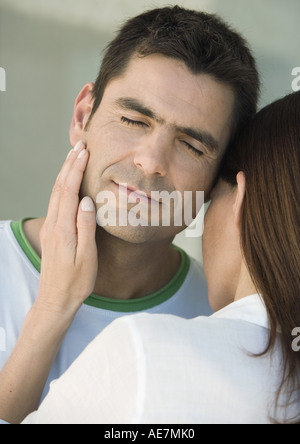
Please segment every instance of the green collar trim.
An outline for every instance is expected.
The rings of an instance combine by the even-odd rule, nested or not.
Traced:
[[[148,310],[165,302],[177,293],[183,284],[186,278],[190,268],[190,259],[186,252],[174,245],[172,246],[181,253],[181,266],[174,278],[162,289],[148,296],[142,298],[131,300],[117,300],[106,298],[93,294],[88,297],[84,303],[85,305],[94,307],[105,310],[128,313]],[[11,223],[11,228],[17,241],[24,253],[36,270],[40,273],[41,269],[41,259],[34,250],[26,237],[23,228],[23,223],[26,221],[31,219],[29,218],[25,218]]]
[[[24,253],[27,257],[36,270],[40,273],[41,271],[41,259],[32,247],[27,238],[24,232],[23,227],[23,223],[28,220],[31,220],[31,218],[24,218],[19,221],[11,223],[11,228],[16,239],[22,249]]]

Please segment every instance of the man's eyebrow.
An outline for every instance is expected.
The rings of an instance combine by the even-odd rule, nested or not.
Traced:
[[[129,98],[123,97],[125,98],[119,98],[115,103],[117,106],[125,110],[130,110],[135,111],[143,115],[152,119],[161,124],[165,123],[165,120],[160,117],[150,108],[144,105],[140,102],[137,100],[133,98]]]
[[[213,154],[217,154],[218,153],[220,148],[219,145],[218,141],[210,134],[209,133],[204,131],[198,130],[192,128],[176,127],[177,131],[178,131],[196,140],[202,144],[207,148],[207,150]]]
[[[194,139],[204,145],[210,153],[217,154],[219,151],[219,143],[212,135],[205,131],[198,130],[193,128],[186,127],[182,127],[175,125],[172,126],[176,129],[175,130],[188,136]],[[158,115],[150,108],[146,106],[134,98],[124,97],[119,99],[114,103],[122,109],[127,110],[135,111],[145,116],[150,118],[160,124],[164,124],[167,122],[163,118]]]

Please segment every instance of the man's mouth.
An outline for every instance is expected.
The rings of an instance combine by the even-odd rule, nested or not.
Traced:
[[[125,194],[133,200],[132,204],[133,203],[139,202],[152,205],[155,204],[160,204],[160,202],[153,198],[153,197],[152,193],[147,192],[140,189],[139,188],[132,185],[129,185],[125,183],[118,183],[114,181],[114,183],[118,188],[121,193]]]

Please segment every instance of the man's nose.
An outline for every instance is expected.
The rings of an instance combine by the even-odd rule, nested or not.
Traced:
[[[142,142],[140,146],[136,149],[134,157],[134,163],[138,169],[142,169],[146,176],[157,175],[155,176],[163,177],[167,174],[171,157],[171,151],[172,143],[169,137],[163,136],[159,135],[153,135]]]

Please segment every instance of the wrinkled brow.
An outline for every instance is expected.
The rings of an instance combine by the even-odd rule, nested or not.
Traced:
[[[218,141],[210,134],[208,132],[200,130],[194,128],[172,125],[176,131],[184,134],[194,139],[202,144],[206,147],[208,151],[216,155],[220,150]],[[133,98],[127,97],[123,97],[116,100],[115,104],[120,108],[124,110],[129,110],[137,112],[155,121],[160,124],[164,124],[167,122],[165,120],[149,107],[143,104],[139,101]]]
[[[116,101],[116,105],[121,108],[125,110],[130,110],[135,111],[143,115],[152,119],[161,124],[162,124],[166,123],[164,119],[159,116],[150,108],[144,105],[140,102],[137,100],[133,98],[128,98],[124,97],[126,98],[120,98]]]

